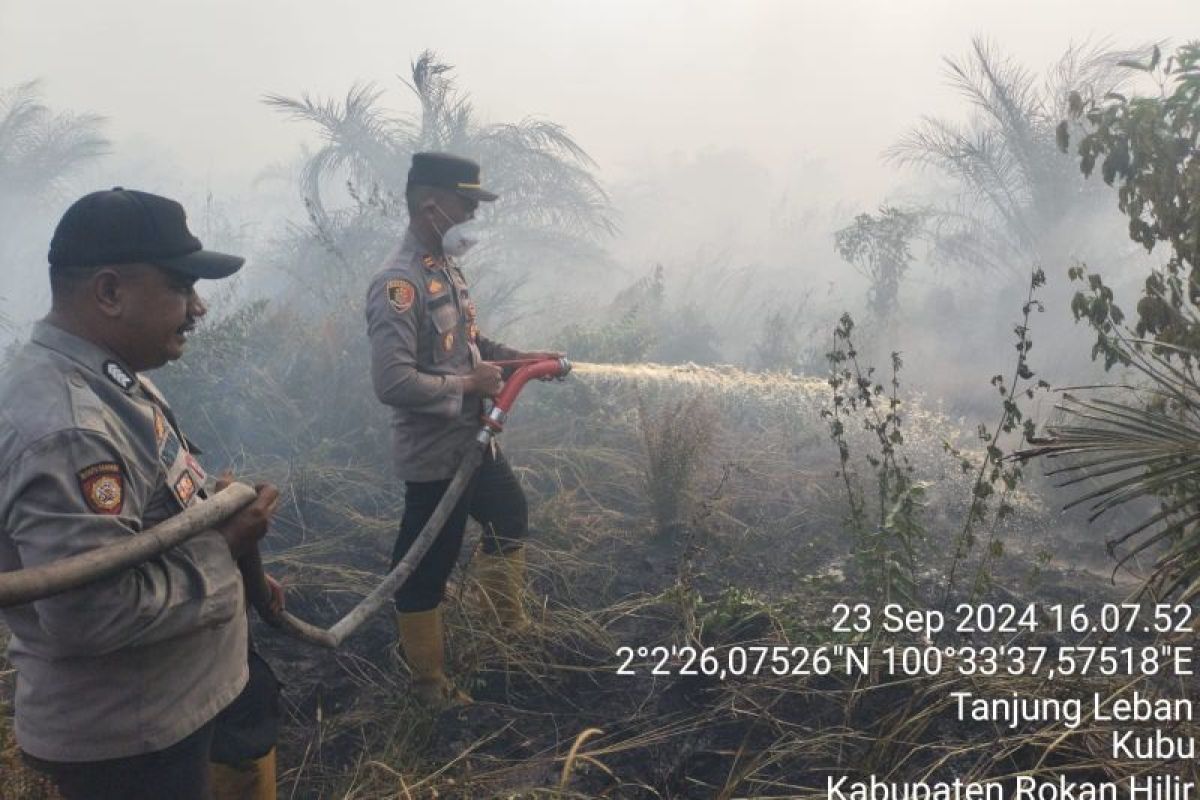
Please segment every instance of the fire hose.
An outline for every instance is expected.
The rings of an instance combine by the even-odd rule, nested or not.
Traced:
[[[517,396],[528,381],[564,378],[573,366],[566,358],[490,362],[514,370],[483,415],[481,427],[465,453],[456,472],[437,507],[403,559],[384,578],[381,583],[333,626],[325,630],[286,611],[274,616],[266,611],[267,584],[258,549],[239,560],[238,566],[244,576],[250,601],[262,612],[269,623],[306,642],[334,649],[386,603],[414,572],[470,482],[486,450],[502,430]],[[236,482],[202,502],[128,540],[39,567],[0,573],[0,608],[29,603],[103,579],[155,557],[226,520],[255,499],[254,489]]]

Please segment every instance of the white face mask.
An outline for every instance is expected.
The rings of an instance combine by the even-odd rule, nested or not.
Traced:
[[[479,242],[479,238],[477,230],[478,226],[472,221],[452,225],[442,236],[442,245],[444,254],[452,258],[460,258]]]
[[[463,222],[451,224],[441,235],[443,253],[447,256],[453,258],[460,258],[479,242],[479,224],[474,220],[468,220]],[[440,214],[448,221],[452,221],[448,214],[435,205]]]

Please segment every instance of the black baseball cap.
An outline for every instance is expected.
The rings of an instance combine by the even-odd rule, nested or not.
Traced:
[[[469,159],[447,153],[431,152],[418,152],[413,155],[407,181],[408,186],[420,185],[448,189],[473,200],[488,202],[496,200],[498,195],[482,188],[480,182],[480,167],[478,163]]]
[[[228,277],[243,266],[245,258],[202,249],[202,243],[188,230],[184,209],[177,201],[140,191],[115,187],[110,190],[93,192],[79,199],[68,208],[55,229],[48,256],[51,268],[83,268],[132,263],[149,263],[198,278],[214,279]]]

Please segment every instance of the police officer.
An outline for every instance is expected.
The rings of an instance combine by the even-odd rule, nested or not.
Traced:
[[[498,196],[481,188],[479,165],[471,160],[443,153],[416,153],[412,159],[405,193],[410,220],[406,233],[369,284],[366,307],[373,385],[378,398],[393,409],[393,454],[398,477],[405,482],[405,508],[393,554],[393,565],[402,559],[441,500],[460,461],[479,429],[483,398],[500,392],[503,370],[489,361],[553,356],[557,353],[523,353],[487,338],[479,332],[476,308],[456,259],[470,243],[461,226],[473,218],[479,203],[494,201]],[[487,604],[505,627],[518,631],[530,626],[522,602],[527,505],[523,492],[504,454],[495,448],[485,454],[478,472],[412,576],[395,596],[397,628],[403,652],[413,674],[412,690],[420,700],[433,704],[470,702],[470,698],[450,681],[444,670],[444,636],[439,607],[447,580],[459,553],[468,514],[479,522],[484,530],[479,578]]]
[[[0,570],[34,567],[132,537],[204,499],[207,475],[166,400],[142,373],[181,356],[190,332],[207,310],[193,287],[199,278],[224,278],[242,267],[242,258],[204,250],[187,228],[183,208],[171,199],[118,188],[86,195],[68,209],[57,226],[49,252],[52,309],[0,373]],[[247,622],[242,582],[235,560],[251,552],[266,530],[279,494],[266,484],[249,506],[221,525],[137,567],[90,585],[3,612],[11,633],[9,656],[16,669],[15,735],[28,763],[51,777],[65,798],[172,798],[206,800],[210,797],[209,757],[215,716],[239,696],[247,682]]]

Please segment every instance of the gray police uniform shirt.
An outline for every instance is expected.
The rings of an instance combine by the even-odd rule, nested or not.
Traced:
[[[210,530],[140,566],[76,590],[2,611],[11,632],[8,656],[17,669],[15,731],[20,748],[48,761],[90,761],[132,756],[169,747],[201,727],[238,695],[247,681],[247,626],[241,578],[222,535]],[[157,390],[100,347],[42,321],[0,374],[0,571],[35,567],[134,536],[202,500],[204,473]]]
[[[430,256],[410,231],[389,255],[369,285],[365,308],[371,351],[371,374],[377,398],[393,408],[393,456],[398,476],[404,481],[421,482],[450,479],[480,426],[483,399],[477,395],[463,396],[463,380],[481,360],[502,360],[515,357],[518,352],[480,335],[476,323],[476,310],[463,275],[453,260]]]

